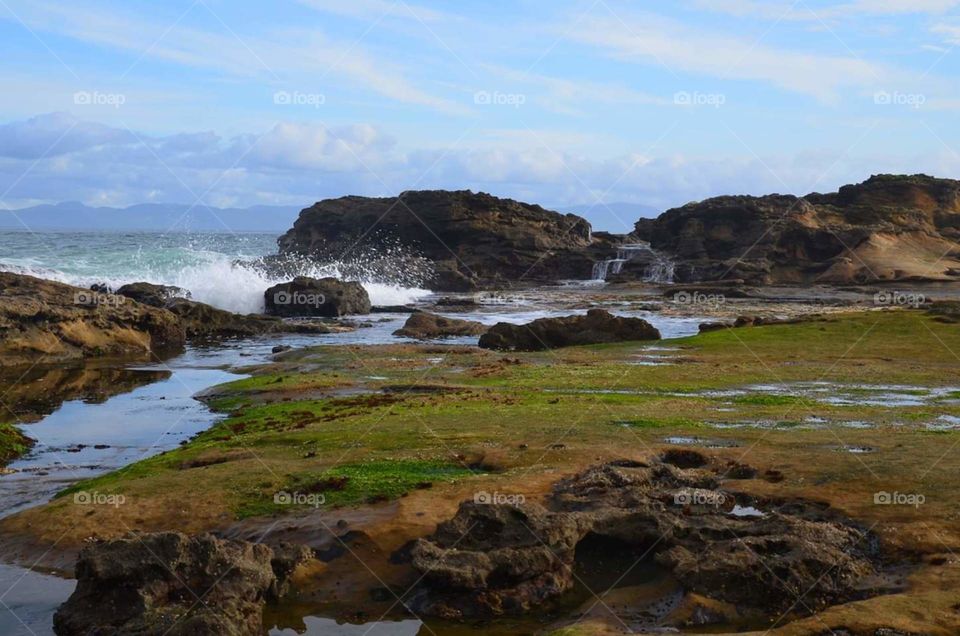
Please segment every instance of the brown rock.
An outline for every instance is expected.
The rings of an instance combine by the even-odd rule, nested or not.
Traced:
[[[516,325],[508,323],[499,323],[490,328],[480,339],[479,344],[481,348],[501,350],[533,351],[571,346],[641,340],[655,340],[661,337],[659,331],[643,319],[618,317],[600,309],[592,309],[584,316],[572,316],[557,318],[542,318],[525,325]]]
[[[480,335],[486,332],[488,327],[480,322],[448,318],[431,313],[418,311],[412,314],[401,329],[396,330],[393,335],[420,339],[424,339],[457,336],[473,336]]]
[[[278,316],[311,316],[338,317],[350,314],[369,314],[371,310],[371,303],[367,292],[359,282],[344,282],[332,277],[318,279],[303,277],[298,277],[290,282],[273,286],[265,292],[266,313]]]

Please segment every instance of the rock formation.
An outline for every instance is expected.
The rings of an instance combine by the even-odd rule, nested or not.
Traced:
[[[685,592],[732,604],[755,616],[775,616],[792,609],[799,595],[810,610],[855,597],[861,591],[858,585],[875,572],[874,540],[856,525],[825,507],[805,502],[764,502],[757,514],[734,514],[738,496],[723,490],[717,472],[710,469],[707,459],[690,450],[691,457],[665,457],[645,463],[619,462],[594,467],[556,484],[546,505],[463,502],[454,518],[440,525],[432,536],[417,541],[410,550],[413,566],[424,574],[423,585],[414,599],[415,612],[449,618],[482,617],[523,613],[556,598],[573,586],[576,551],[583,540],[632,547],[670,572]],[[625,569],[635,565],[630,559],[620,565]]]
[[[477,336],[486,332],[488,327],[479,322],[466,320],[449,318],[426,312],[418,311],[412,313],[401,329],[395,331],[393,335],[419,339],[425,339],[458,336]]]
[[[264,633],[261,614],[264,602],[278,599],[285,591],[288,579],[296,566],[310,558],[306,548],[285,547],[274,549],[263,544],[224,540],[208,535],[192,538],[175,531],[129,537],[90,545],[81,551],[76,568],[77,589],[54,615],[54,630],[60,636],[139,634],[143,636],[259,636]]]
[[[584,279],[589,277],[593,260],[588,251],[593,241],[590,224],[581,217],[553,212],[538,206],[468,191],[410,191],[393,198],[370,198],[353,196],[322,201],[302,211],[292,229],[278,240],[283,254],[303,254],[337,262],[354,251],[387,252],[398,247],[433,261],[436,270],[433,279],[423,283],[432,289],[458,291],[484,287],[551,281],[564,278]]]
[[[636,235],[675,260],[675,279],[682,282],[728,279],[739,279],[755,284],[837,284],[921,280],[960,280],[960,182],[921,175],[905,176],[880,175],[856,185],[843,186],[837,193],[798,196],[723,196],[669,210],[655,220],[641,219],[636,225]]]
[[[655,340],[661,337],[659,331],[644,319],[615,316],[602,309],[592,309],[584,316],[572,316],[557,318],[542,318],[525,325],[517,325],[509,323],[499,323],[490,328],[480,339],[479,344],[481,348],[500,350],[534,351],[571,346],[641,340]]]
[[[132,356],[147,359],[154,353],[180,350],[184,344],[185,335],[180,321],[171,313],[141,304],[121,296],[88,290],[19,274],[0,272],[0,367],[41,362],[56,363],[96,356]]]
[[[319,279],[301,276],[287,283],[278,284],[265,291],[265,307],[268,314],[279,316],[298,317],[320,316],[325,317],[337,317],[353,314],[369,314],[371,310],[371,302],[367,292],[359,282],[344,282],[332,277]]]

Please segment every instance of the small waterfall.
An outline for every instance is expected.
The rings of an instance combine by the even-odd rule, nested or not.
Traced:
[[[673,281],[675,265],[672,261],[657,252],[646,242],[639,243],[625,244],[618,246],[616,258],[596,262],[593,267],[592,277],[593,281],[605,281],[609,275],[615,275],[620,273],[625,263],[632,261],[646,261],[642,277],[643,282],[662,283],[669,283]]]

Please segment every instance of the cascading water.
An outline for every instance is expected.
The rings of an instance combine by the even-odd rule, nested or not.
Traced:
[[[642,277],[643,282],[660,283],[669,283],[673,281],[674,273],[674,263],[668,258],[654,250],[647,242],[618,245],[616,258],[596,262],[593,267],[592,277],[594,281],[605,281],[610,274],[615,275],[620,273],[625,263],[633,261],[644,261],[645,265]]]

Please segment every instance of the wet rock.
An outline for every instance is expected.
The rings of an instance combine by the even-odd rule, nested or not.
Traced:
[[[463,503],[454,518],[441,524],[434,535],[417,541],[412,550],[413,565],[426,576],[412,603],[415,611],[451,618],[523,613],[564,593],[573,583],[572,565],[578,544],[588,538],[593,545],[606,541],[647,553],[654,562],[669,569],[686,594],[698,595],[697,610],[684,618],[694,624],[721,618],[724,613],[712,610],[733,605],[752,613],[768,613],[774,616],[792,607],[798,595],[806,594],[805,603],[813,609],[859,596],[861,583],[875,572],[875,540],[866,532],[827,507],[792,500],[788,505],[765,501],[763,517],[739,517],[728,513],[738,497],[719,489],[718,477],[706,469],[682,469],[654,458],[646,463],[634,462],[596,466],[556,484],[546,504],[524,503],[519,505]]]
[[[139,535],[90,545],[82,550],[76,567],[77,589],[54,615],[54,630],[60,636],[139,634],[143,636],[202,636],[220,634],[240,636],[260,636],[263,632],[261,613],[264,603],[282,596],[292,571],[310,557],[308,549],[288,547],[274,549],[262,544],[224,540],[208,535],[193,538],[174,532]]]
[[[288,345],[277,345],[272,348],[271,351],[273,354],[277,354],[292,350],[292,347]]]
[[[178,350],[184,346],[185,336],[181,323],[170,313],[130,300],[123,296],[103,293],[19,274],[0,272],[0,367],[34,363],[41,359],[53,363],[102,356],[134,356],[146,359],[156,353]]]
[[[401,328],[395,331],[393,335],[420,339],[424,339],[459,336],[473,336],[480,335],[486,332],[488,327],[479,322],[449,318],[426,312],[419,311],[412,314]]]
[[[165,307],[168,302],[174,298],[178,297],[190,299],[191,295],[189,291],[180,287],[154,284],[143,282],[137,282],[124,285],[119,288],[116,293],[141,303],[160,308]]]
[[[313,316],[338,317],[350,314],[369,314],[371,310],[369,295],[359,282],[346,282],[330,277],[319,279],[300,276],[289,282],[273,286],[265,292],[265,305],[267,314],[282,316]]]
[[[329,333],[334,330],[332,326],[317,322],[290,322],[274,317],[255,314],[245,315],[237,314],[219,309],[206,304],[181,298],[174,298],[165,305],[167,310],[178,316],[183,323],[189,338],[200,339],[215,339],[253,336],[271,333]]]
[[[619,317],[601,309],[592,309],[584,316],[572,316],[557,318],[541,318],[525,325],[515,325],[508,323],[499,323],[490,328],[480,339],[479,346],[483,348],[501,350],[533,351],[571,346],[641,340],[656,340],[661,338],[659,331],[644,319]]]

